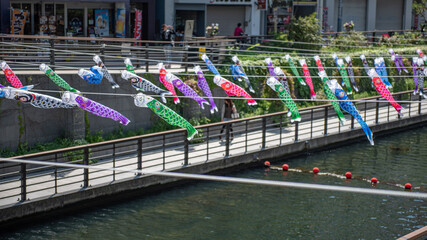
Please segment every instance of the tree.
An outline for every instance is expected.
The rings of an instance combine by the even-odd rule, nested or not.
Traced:
[[[425,23],[421,24],[421,30],[423,33],[425,26],[426,28],[427,22],[426,16],[427,6],[427,0],[415,0],[413,3],[412,7],[413,9],[413,13],[417,15],[421,16],[424,18],[424,22]]]

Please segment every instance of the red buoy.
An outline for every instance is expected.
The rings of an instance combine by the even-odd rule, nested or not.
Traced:
[[[264,164],[265,167],[270,167],[270,162],[269,161],[265,161]]]
[[[314,167],[313,169],[313,173],[317,174],[318,172],[319,174],[319,168],[318,167]]]
[[[282,167],[283,170],[286,171],[290,168],[289,167],[288,164],[283,164]]]
[[[378,182],[377,178],[373,177],[372,179],[371,177],[371,183],[377,183]]]
[[[347,179],[351,179],[352,177],[352,176],[351,172],[346,172],[345,175]]]
[[[411,189],[412,187],[410,183],[406,183],[405,185],[405,189]]]

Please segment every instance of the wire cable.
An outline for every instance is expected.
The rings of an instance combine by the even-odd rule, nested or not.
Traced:
[[[187,173],[169,172],[146,172],[142,170],[121,168],[114,168],[76,164],[63,163],[43,161],[27,160],[18,159],[0,158],[0,161],[18,163],[39,165],[59,167],[82,169],[87,169],[122,172],[128,172],[147,175],[147,176],[152,175],[167,177],[204,180],[248,184],[282,187],[290,187],[295,188],[316,190],[333,191],[364,194],[383,195],[398,197],[402,197],[423,199],[427,199],[427,193],[417,192],[401,191],[378,189],[374,189],[328,185],[280,181],[256,179],[229,177],[214,175],[208,175]]]

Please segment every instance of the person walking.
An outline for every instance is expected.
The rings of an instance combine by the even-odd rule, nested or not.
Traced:
[[[221,121],[230,121],[234,119],[239,118],[239,115],[234,104],[230,98],[226,98],[224,101],[224,104],[221,111]],[[221,130],[220,133],[219,139],[222,140],[222,135],[225,128],[229,125],[231,137],[230,136],[230,140],[233,140],[234,136],[233,129],[231,124],[227,123],[223,125]]]
[[[170,68],[171,64],[171,49],[174,45],[174,41],[176,34],[172,26],[164,24],[162,25],[161,36],[161,40],[170,42],[171,43],[166,43],[164,48],[165,48],[166,63],[165,66],[166,67]]]
[[[236,29],[235,27],[234,36],[243,36],[245,34],[242,28],[241,27],[242,24],[240,23],[238,23]]]

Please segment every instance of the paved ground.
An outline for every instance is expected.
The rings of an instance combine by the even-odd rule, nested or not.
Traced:
[[[57,187],[57,193],[60,193],[82,189],[83,183],[83,169],[58,169],[57,178],[53,169],[27,175],[27,199],[34,199],[55,196],[55,184]],[[143,170],[148,172],[167,170],[182,166],[184,158],[184,148],[183,144],[166,147],[164,152],[162,146],[143,152]],[[225,154],[225,141],[220,141],[218,134],[211,133],[208,141],[190,145],[189,164],[201,163],[223,159]],[[259,151],[262,146],[262,131],[258,128],[254,130],[249,130],[246,135],[244,126],[233,126],[235,135],[230,147],[230,156]],[[280,128],[279,124],[269,124],[266,134],[266,148],[285,146],[295,141],[295,125]],[[19,204],[20,192],[20,182],[18,172],[15,176],[0,180],[0,207],[12,204]],[[115,173],[107,171],[89,171],[89,183],[91,187],[103,184],[114,183],[114,181],[139,177],[132,173]],[[298,140],[301,141],[324,136],[324,118],[312,121],[303,120],[299,125]],[[122,167],[136,170],[137,162],[135,151],[123,152],[124,157],[111,157],[105,158],[96,164],[103,167]],[[347,123],[341,127],[335,113],[329,113],[327,134],[335,134],[342,132],[351,131],[350,126],[351,120],[350,115],[346,115]],[[384,106],[379,109],[379,124],[387,122],[387,116],[390,111],[389,121],[399,121],[393,107]],[[403,119],[412,116],[418,116],[418,104],[412,104],[410,108],[407,104],[402,104],[405,108]],[[365,111],[361,111],[362,117],[366,117],[366,122],[370,125],[375,125],[375,109]],[[422,104],[422,112],[427,114],[427,104]],[[360,129],[360,125],[355,121],[355,129]],[[370,142],[366,141],[367,147]],[[121,153],[116,152],[116,156]]]

